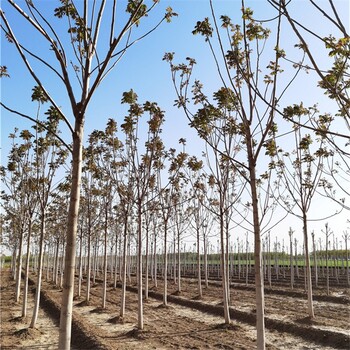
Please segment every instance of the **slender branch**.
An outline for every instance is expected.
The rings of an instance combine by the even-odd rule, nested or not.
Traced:
[[[10,112],[18,115],[33,122],[43,128],[50,133],[56,137],[68,150],[68,151],[72,153],[72,149],[71,148],[58,134],[54,132],[43,123],[38,120],[27,115],[12,109],[7,106],[1,102],[0,101],[0,105],[5,109]]]
[[[20,45],[11,28],[3,11],[1,9],[0,11],[0,15],[3,20],[12,39],[19,53],[29,72],[32,76],[36,82],[41,88],[53,106],[55,107],[70,130],[73,134],[73,129],[68,120],[63,113],[51,96],[49,94],[32,68],[25,55]],[[67,85],[67,90],[71,89],[71,85]]]
[[[43,21],[48,27],[51,31],[59,45],[62,55],[65,65],[66,66],[67,64],[66,57],[63,45],[62,44],[59,37],[54,29],[47,19],[42,15],[34,5],[32,2],[29,6],[29,4],[28,1],[26,1],[30,12],[35,20],[42,29],[44,31],[45,31],[43,27],[39,24],[39,22],[35,17],[35,15],[32,10],[33,8],[35,11]]]
[[[162,24],[165,19],[164,17],[157,25],[147,32],[141,36],[134,40],[128,44],[126,44],[124,48],[121,50],[113,54],[110,58],[111,59],[112,59],[120,55],[124,55],[127,49],[128,49],[139,41],[143,39],[154,31]],[[91,72],[92,73],[100,68],[105,62],[105,60],[104,60],[95,67]],[[113,66],[121,59],[118,57],[117,61],[113,63]],[[106,73],[105,72],[103,78],[100,79],[103,80],[108,73]],[[110,69],[108,69],[108,71],[109,73]],[[127,43],[129,40],[128,38]]]
[[[311,0],[310,1],[314,7],[316,7],[322,14],[324,16],[330,21],[346,36],[348,36],[344,27],[340,19],[333,3],[333,0],[331,1],[329,0],[330,6],[332,7],[333,13],[334,13],[336,17],[338,22],[336,22],[333,18],[329,16],[327,12],[325,11],[314,2],[316,1]]]
[[[299,23],[292,19],[285,5],[283,7],[283,13],[285,17],[286,17],[292,28],[295,33],[302,44],[303,48],[303,49],[307,54],[315,70],[319,76],[325,84],[329,90],[336,94],[337,98],[341,101],[345,103],[344,107],[349,104],[349,99],[344,96],[343,94],[339,94],[335,91],[333,86],[330,84],[321,71],[304,38],[296,27],[295,23],[296,24],[297,24],[302,28],[308,32],[316,36],[321,40],[324,41],[324,39],[319,37],[313,32]]]
[[[41,58],[37,55],[32,52],[21,44],[19,44],[22,50],[31,56],[39,61],[46,66],[56,74],[62,81],[64,84],[64,80],[63,78],[60,74],[52,65],[48,64],[45,60]],[[0,28],[2,29],[6,36],[10,38],[11,36],[4,26],[0,24]]]
[[[20,47],[31,56],[39,61],[44,65],[46,66],[56,74],[60,79],[63,83],[65,83],[64,79],[60,73],[51,65],[37,55],[32,52],[24,47],[20,43]]]
[[[101,3],[97,18],[97,19],[95,27],[95,31],[94,36],[92,42],[92,54],[94,50],[95,51],[98,39],[101,23],[105,6],[106,2],[106,0],[103,0]]]
[[[278,54],[280,40],[281,24],[281,14],[278,18],[277,32],[276,43],[275,66],[273,85],[273,88],[271,94],[271,101],[269,105],[271,105],[271,110],[269,115],[269,119],[266,124],[263,134],[261,137],[261,140],[255,152],[254,161],[256,162],[267,136],[271,131],[271,128],[273,124],[275,113],[276,107],[278,100],[276,99],[277,89],[277,83],[279,56],[279,52]]]
[[[112,11],[112,15],[110,31],[110,45],[112,44],[114,35],[115,27],[116,8],[117,4],[117,0],[113,0]]]
[[[141,0],[138,5],[136,9],[127,22],[119,34],[118,38],[115,38],[111,44],[101,68],[100,69],[90,90],[88,93],[87,97],[82,101],[83,105],[81,107],[81,113],[84,114],[88,104],[100,82],[100,80],[105,71],[112,56],[114,51],[124,35],[132,24],[143,3],[143,0]]]

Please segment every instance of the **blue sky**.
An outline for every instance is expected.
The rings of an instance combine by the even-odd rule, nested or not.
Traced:
[[[102,82],[94,97],[87,114],[85,137],[95,129],[104,129],[108,118],[114,118],[121,124],[127,108],[120,105],[122,92],[132,89],[138,94],[140,103],[148,100],[157,102],[166,113],[166,121],[163,134],[166,146],[178,148],[178,139],[184,136],[188,141],[188,151],[200,155],[204,145],[194,131],[188,127],[188,123],[182,111],[172,106],[176,97],[170,77],[170,68],[162,59],[165,52],[175,52],[176,62],[183,62],[187,56],[197,59],[194,76],[202,81],[207,88],[208,92],[213,91],[219,87],[217,75],[210,53],[202,38],[191,34],[197,21],[211,16],[208,0],[162,0],[156,9],[140,27],[141,31],[156,22],[170,5],[179,15],[169,24],[165,23],[155,32],[131,48],[116,67],[111,75]],[[37,104],[31,102],[31,90],[35,84],[16,54],[14,48],[1,35],[1,65],[7,65],[11,78],[1,80],[1,100],[10,107],[27,114],[35,116]],[[316,86],[317,80],[312,74],[303,74],[295,83],[289,93],[285,96],[284,103],[298,103],[304,100],[306,105],[317,103],[324,112],[335,112],[335,107]],[[6,2],[2,0],[1,4],[16,34],[28,47],[33,48],[49,61],[47,47],[41,42],[36,40],[34,35],[13,13]],[[9,148],[8,134],[16,127],[21,129],[30,128],[32,123],[1,110],[1,162],[5,165]],[[293,10],[301,22],[322,31],[322,35],[329,35],[333,29],[321,24],[322,18],[314,16],[305,0],[292,0]],[[61,86],[41,67],[40,76],[59,106],[68,111],[66,97]],[[235,0],[213,0],[217,15],[228,14],[235,23],[239,21],[241,1]],[[254,11],[257,18],[262,19],[271,18],[275,12],[265,0],[246,1]],[[297,59],[300,54],[293,46],[297,41],[292,33],[283,27],[282,34],[282,46],[290,57]],[[287,218],[274,232],[287,232],[290,225],[296,230],[301,230],[301,223],[293,218]],[[333,230],[342,233],[350,224],[345,225],[346,214],[329,222]],[[340,9],[345,23],[349,25],[349,4],[347,0],[334,1]],[[51,15],[48,7],[56,7],[54,0],[44,1],[37,2],[47,16]],[[55,20],[59,32],[64,33],[63,21]],[[328,204],[319,202],[315,209],[317,213]],[[67,129],[62,128],[64,139],[70,142],[70,136],[66,133]],[[309,225],[319,231],[324,222]],[[293,73],[286,64],[286,77]],[[124,20],[124,11],[121,7],[118,13]],[[323,47],[319,46],[320,57],[324,54]],[[330,64],[325,55],[324,65]],[[122,6],[126,0],[118,2]],[[327,2],[322,0],[321,5]]]

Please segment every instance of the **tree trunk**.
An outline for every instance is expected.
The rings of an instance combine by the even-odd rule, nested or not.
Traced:
[[[154,232],[154,260],[153,258],[154,262],[154,286],[156,289],[158,285],[157,282],[157,272],[158,268],[157,263],[157,253],[156,249],[157,245],[156,246],[157,241],[156,239],[156,235]]]
[[[86,296],[85,301],[88,303],[90,299],[91,278],[91,229],[90,218],[88,218],[88,233],[87,252],[87,267],[86,286]]]
[[[207,250],[207,240],[205,234],[204,237],[204,266],[205,282],[205,288],[208,288],[208,267]]]
[[[128,238],[127,251],[127,275],[129,283],[130,285],[131,283],[131,267],[132,263],[131,250],[131,243],[129,239]]]
[[[60,278],[59,287],[61,288],[63,287],[63,283],[64,267],[64,256],[65,244],[63,241],[62,248],[62,255],[60,259]]]
[[[146,232],[146,238],[145,257],[145,300],[148,300],[149,279],[149,230],[147,225]]]
[[[181,249],[180,245],[181,241],[180,239],[180,235],[178,233],[178,238],[177,243],[178,247],[177,248],[178,253],[177,254],[177,266],[178,270],[177,275],[178,279],[177,280],[177,290],[180,294],[181,290]]]
[[[75,127],[73,137],[72,168],[72,180],[69,205],[68,216],[65,258],[64,279],[60,318],[59,341],[59,350],[69,350],[71,341],[71,329],[73,302],[74,290],[74,275],[76,251],[76,242],[78,217],[80,198],[80,192],[82,169],[82,148],[83,138],[84,120],[83,116],[79,114],[76,117]]]
[[[270,233],[269,231],[268,242],[267,240],[268,254],[268,280],[269,286],[271,289],[272,284],[271,277],[271,240]]]
[[[256,301],[256,318],[257,340],[257,349],[261,350],[265,350],[265,333],[264,310],[264,284],[262,266],[261,237],[260,226],[259,211],[257,187],[255,163],[253,155],[251,135],[248,135],[247,140],[248,159],[250,175],[250,183],[252,203],[253,213],[254,237],[254,250],[255,272]]]
[[[296,237],[294,241],[295,255],[295,269],[297,278],[299,279],[299,271],[298,260],[297,245],[297,241]]]
[[[331,294],[330,293],[329,286],[329,266],[328,249],[328,232],[326,232],[326,285],[327,295]]]
[[[138,328],[139,330],[143,330],[144,326],[143,315],[143,296],[142,273],[142,213],[141,211],[142,207],[142,203],[143,202],[139,201],[138,206],[138,229],[137,250],[138,248],[137,255],[137,276],[138,298]]]
[[[200,247],[200,230],[198,226],[197,227],[197,266],[198,290],[198,294],[199,298],[202,298],[202,290],[201,273],[201,266]]]
[[[224,314],[225,324],[229,324],[230,323],[229,302],[228,297],[227,278],[226,267],[225,248],[224,229],[224,225],[223,214],[221,210],[220,217],[220,235],[221,255],[220,253],[221,259],[221,274],[222,280],[223,300]]]
[[[55,256],[54,267],[53,280],[55,285],[57,286],[58,284],[58,279],[59,261],[59,245],[60,241],[58,238],[56,242]]]
[[[168,261],[167,242],[167,220],[165,220],[164,223],[164,281],[163,300],[163,305],[167,306],[167,277]]]
[[[350,286],[350,278],[349,263],[349,259],[348,248],[347,244],[348,238],[347,234],[344,235],[345,243],[346,259],[346,270],[347,282],[347,286]]]
[[[19,247],[17,259],[16,270],[16,287],[15,300],[17,304],[19,301],[20,293],[21,281],[22,263],[22,259],[23,239],[23,228],[21,228],[21,230],[19,240]]]
[[[246,286],[248,285],[249,273],[248,266],[249,262],[248,249],[249,242],[248,241],[248,233],[247,231],[246,244]]]
[[[44,241],[44,237],[46,229],[45,223],[46,219],[46,216],[45,209],[43,209],[41,217],[41,228],[40,232],[39,251],[39,264],[37,274],[37,280],[35,298],[32,320],[31,321],[30,328],[35,328],[36,323],[37,321],[39,310],[40,300],[41,284],[42,280],[43,260]]]
[[[106,204],[105,209],[105,218],[104,237],[104,249],[103,268],[103,282],[102,301],[102,308],[105,309],[106,307],[106,301],[107,283],[107,270],[108,266],[107,255],[107,249],[108,249],[107,245],[108,239],[107,241],[108,235],[107,236],[108,230],[108,204]]]
[[[239,239],[237,239],[238,251],[237,249],[238,255],[238,278],[240,281],[241,277],[241,259],[240,248],[240,244]]]
[[[176,260],[176,237],[175,232],[174,230],[173,242],[173,246],[172,263],[172,270],[171,268],[172,274],[172,278],[175,284],[177,283],[177,277]]]
[[[276,280],[280,279],[279,278],[279,267],[278,250],[278,243],[277,238],[276,236],[275,249],[275,266]]]
[[[44,256],[45,254],[46,248],[47,246],[46,263],[46,281],[49,281],[50,275],[51,265],[50,267],[51,263],[50,265],[51,260],[50,253],[50,246],[45,244],[44,249]]]
[[[118,275],[117,270],[118,272],[118,234],[116,234],[115,244],[115,248],[114,265],[114,272],[113,285],[114,289],[116,289],[117,283],[117,279]]]
[[[30,242],[32,230],[32,221],[30,217],[28,224],[27,246],[26,258],[25,267],[25,273],[24,282],[23,295],[22,312],[22,316],[24,319],[27,315],[27,306],[28,286],[29,269],[30,257]]]
[[[226,241],[225,248],[226,252],[225,253],[226,275],[226,279],[227,295],[227,300],[228,308],[229,310],[230,300],[230,279],[229,252],[229,222],[227,216],[226,218],[225,233],[226,233],[225,237]]]
[[[17,244],[16,244],[13,250],[13,252],[11,262],[11,269],[13,280],[17,279],[16,278],[17,264]]]
[[[127,266],[127,253],[128,229],[127,225],[128,225],[127,219],[127,215],[124,224],[124,230],[123,251],[123,260],[121,266],[122,264],[122,274],[121,272],[122,280],[121,303],[120,314],[120,318],[124,317],[125,313],[125,308],[126,290],[126,286],[127,272],[126,274]]]
[[[114,277],[114,266],[113,249],[113,243],[111,242],[110,252],[110,256],[108,260],[110,269],[110,281],[113,281]]]
[[[306,271],[307,287],[308,301],[308,311],[310,318],[314,318],[313,298],[312,285],[311,270],[309,254],[308,243],[307,221],[306,213],[304,213],[303,218],[303,222],[304,244],[305,257]]]
[[[95,284],[95,282],[97,271],[97,267],[98,261],[97,263],[98,247],[98,238],[96,238],[95,243],[95,245],[93,247],[93,257],[92,270],[93,280],[93,284]]]
[[[292,235],[290,235],[290,267],[291,279],[290,283],[291,281],[291,289],[293,289],[294,279],[294,275],[293,258],[293,246]]]
[[[82,247],[83,237],[82,226],[81,229],[80,241],[79,252],[79,269],[78,286],[78,297],[82,296],[81,295],[81,291],[82,277]]]

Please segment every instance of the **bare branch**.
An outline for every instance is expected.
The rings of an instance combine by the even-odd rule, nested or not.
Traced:
[[[70,153],[72,153],[72,149],[71,148],[58,134],[54,132],[43,123],[38,120],[39,119],[33,118],[27,115],[12,109],[8,107],[4,104],[1,102],[0,101],[0,105],[5,109],[10,112],[18,115],[33,122],[43,128],[47,131],[53,135],[67,148]]]
[[[43,21],[48,27],[51,31],[55,38],[55,39],[59,45],[65,64],[65,66],[67,65],[65,51],[60,39],[56,32],[53,28],[51,24],[49,22],[38,10],[34,5],[33,3],[29,4],[28,1],[26,1],[28,8],[34,19],[43,30],[44,31],[45,31],[43,27],[40,25],[38,20],[36,19],[35,14],[34,14],[32,9],[36,10],[35,11]]]
[[[334,2],[329,0],[330,5],[332,8],[333,12],[335,15],[337,19],[337,21],[335,21],[332,17],[328,15],[328,13],[319,6],[317,4],[314,0],[310,0],[310,1],[314,7],[318,9],[322,14],[324,16],[330,21],[342,32],[343,32],[344,36],[348,36],[344,27],[340,19],[333,3]]]
[[[12,39],[19,53],[29,72],[32,76],[36,82],[42,89],[44,93],[47,97],[51,103],[57,110],[60,114],[62,118],[65,122],[72,133],[73,133],[73,129],[67,118],[65,116],[61,110],[57,105],[53,99],[49,94],[32,68],[25,55],[20,45],[11,28],[3,11],[1,9],[0,11],[0,15],[3,20]],[[67,85],[67,90],[71,89],[70,85]]]
[[[115,25],[116,8],[117,4],[117,0],[113,0],[112,11],[111,29],[110,32],[110,45],[112,44],[114,35]]]
[[[133,23],[135,18],[141,7],[143,3],[143,1],[144,0],[140,1],[134,13],[132,14],[127,22],[121,31],[118,37],[114,39],[108,51],[100,69],[90,90],[87,95],[86,99],[84,99],[82,107],[81,112],[84,113],[90,100],[94,93],[97,87],[100,83],[101,78],[106,70],[114,51],[127,31],[131,28],[130,27]]]

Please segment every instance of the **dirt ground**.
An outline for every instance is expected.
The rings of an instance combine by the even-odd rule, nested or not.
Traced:
[[[1,291],[0,295],[1,305],[1,349],[58,349],[58,323],[54,320],[40,307],[37,324],[35,329],[29,329],[28,327],[31,321],[32,312],[34,304],[34,293],[28,293],[28,299],[27,318],[22,319],[22,299],[21,297],[19,303],[15,303],[15,282],[10,277],[9,270],[1,270]]]
[[[248,349],[255,349],[255,327],[233,318],[230,327],[224,326],[222,317],[170,302],[165,308],[161,301],[151,298],[144,302],[144,318],[145,330],[136,332],[137,316],[137,294],[128,290],[126,298],[126,315],[122,321],[118,316],[121,294],[120,288],[115,289],[109,286],[107,292],[107,309],[101,309],[102,284],[96,284],[92,287],[89,305],[85,303],[85,284],[83,284],[81,297],[76,297],[74,303],[75,319],[82,323],[86,332],[94,335],[104,349]],[[266,329],[267,349],[282,349],[295,350],[322,349],[327,350],[343,348],[338,346],[334,337],[334,343],[324,346],[312,341],[312,331],[322,329],[332,331],[336,334],[348,336],[350,316],[349,303],[344,302],[347,297],[345,291],[336,290],[334,294],[340,295],[339,302],[315,301],[315,320],[311,321],[307,318],[306,299],[290,296],[282,296],[277,293],[266,294],[266,313],[267,319],[277,320],[300,326],[306,333],[299,336],[277,328],[270,327]],[[6,270],[1,273],[1,349],[57,349],[58,329],[57,325],[46,312],[41,311],[36,331],[19,333],[15,332],[27,327],[31,320],[17,320],[21,313],[21,304],[14,303],[14,282],[10,280],[10,274]],[[198,301],[196,283],[183,280],[181,293],[176,293],[176,284],[169,282],[169,295],[176,295],[180,298],[210,305],[220,305],[221,286],[212,285],[207,289],[203,289],[203,298]],[[250,313],[254,312],[255,290],[231,288],[231,304],[234,316],[235,310]],[[62,292],[50,283],[42,282],[47,295],[59,304]],[[151,291],[162,293],[162,283],[159,279],[157,289],[150,283]],[[75,346],[76,350],[92,348],[83,342]],[[31,317],[32,300],[31,296],[27,314]]]

